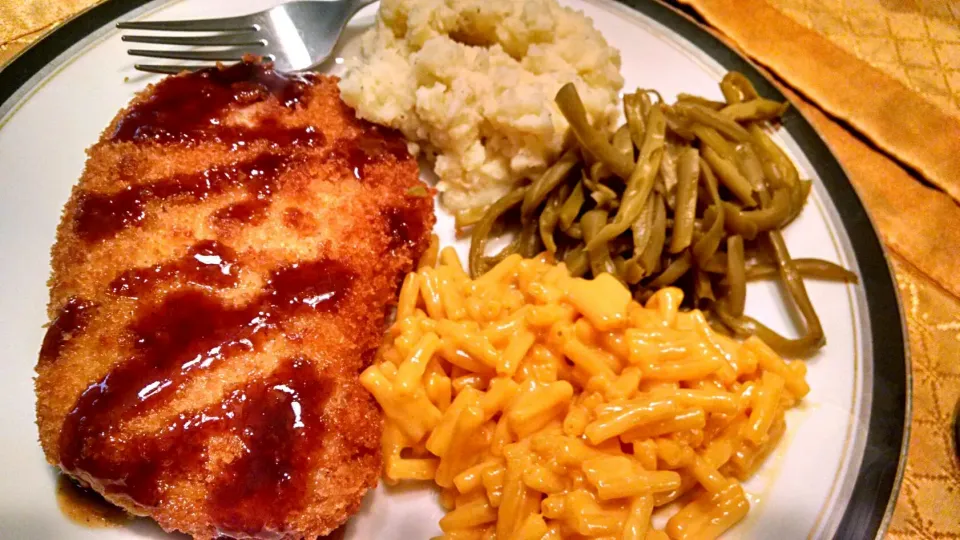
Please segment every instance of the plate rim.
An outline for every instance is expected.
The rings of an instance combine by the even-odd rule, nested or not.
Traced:
[[[910,437],[912,401],[912,374],[905,319],[890,260],[871,219],[850,181],[845,169],[806,117],[794,106],[783,120],[783,127],[801,148],[820,178],[836,211],[862,275],[863,295],[867,305],[866,317],[870,323],[873,358],[873,373],[869,420],[865,445],[849,500],[834,534],[834,538],[880,538],[887,530],[902,483]],[[156,0],[107,0],[75,15],[12,58],[0,72],[0,113],[6,116],[22,95],[40,82],[34,78],[70,49],[111,22]],[[711,29],[689,13],[658,0],[605,0],[623,5],[656,21],[692,44],[726,69],[739,71],[748,77],[762,95],[778,100],[787,100],[763,70],[731,47]]]

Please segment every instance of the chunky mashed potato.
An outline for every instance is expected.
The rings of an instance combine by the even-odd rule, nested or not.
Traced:
[[[439,177],[443,203],[452,210],[490,204],[523,179],[537,175],[560,155],[569,125],[552,101],[562,84],[574,82],[593,124],[607,129],[616,121],[618,93],[622,86],[619,51],[609,46],[587,17],[552,0],[383,0],[375,28],[363,36],[360,56],[348,61],[347,72],[340,84],[343,100],[357,110],[359,117],[401,130],[408,139],[421,145]]]

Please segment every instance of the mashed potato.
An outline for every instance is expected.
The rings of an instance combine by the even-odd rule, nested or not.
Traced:
[[[451,210],[491,204],[522,179],[538,175],[560,154],[569,127],[553,101],[556,92],[567,82],[575,83],[592,123],[607,130],[616,121],[618,93],[622,86],[619,52],[608,44],[584,14],[559,6],[556,0],[382,0],[375,28],[363,36],[360,56],[348,61],[347,72],[340,84],[343,100],[357,110],[359,117],[401,130],[408,139],[421,145],[439,177],[443,203]]]

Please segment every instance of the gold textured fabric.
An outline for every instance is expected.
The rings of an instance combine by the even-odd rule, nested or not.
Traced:
[[[960,538],[960,472],[950,437],[951,420],[960,395],[960,229],[960,61],[960,0],[681,0],[695,9],[735,47],[776,73],[790,88],[783,88],[835,151],[871,214],[892,259],[905,311],[912,357],[914,406],[909,454],[904,482],[888,535],[892,539]],[[100,0],[0,0],[0,65],[70,16],[94,5]],[[914,168],[910,174],[901,164]]]
[[[909,87],[950,111],[960,113],[960,2],[951,0],[770,0],[771,5],[797,22],[816,31],[862,60],[903,82]]]

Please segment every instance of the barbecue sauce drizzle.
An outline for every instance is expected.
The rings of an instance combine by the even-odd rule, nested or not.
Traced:
[[[133,436],[123,433],[123,426],[164,406],[196,377],[217,368],[234,356],[261,349],[267,340],[288,335],[285,320],[300,312],[335,311],[351,288],[354,276],[344,264],[326,259],[292,265],[273,271],[262,293],[244,306],[229,305],[208,289],[236,286],[238,269],[235,252],[211,240],[193,246],[184,258],[126,272],[110,283],[110,291],[117,296],[137,296],[165,280],[188,284],[142,309],[126,331],[132,337],[129,356],[83,392],[62,425],[59,442],[60,462],[65,471],[100,485],[107,493],[124,494],[144,508],[162,503],[166,487],[183,479],[201,481],[207,465],[206,446],[212,436],[233,435],[243,440],[244,453],[229,464],[207,499],[208,509],[223,534],[245,536],[280,532],[285,515],[304,502],[309,462],[324,432],[323,409],[331,384],[306,358],[283,359],[273,373],[227,391],[224,400],[201,410],[186,411],[154,433]],[[267,65],[246,62],[225,68],[213,68],[185,76],[167,78],[117,122],[109,141],[190,146],[213,140],[239,151],[255,141],[266,141],[266,151],[196,173],[180,174],[126,187],[115,193],[80,192],[73,220],[74,231],[86,242],[102,241],[145,221],[148,202],[193,203],[233,190],[246,190],[247,197],[216,212],[212,217],[214,226],[262,222],[281,177],[306,156],[296,148],[318,149],[328,144],[316,127],[288,128],[269,118],[254,126],[228,126],[223,121],[234,106],[241,107],[274,99],[288,109],[303,105],[307,89],[316,79],[313,75],[295,76],[278,74]],[[360,121],[363,135],[331,145],[321,156],[345,167],[361,182],[371,165],[411,160],[404,141],[397,133]],[[83,329],[91,306],[79,300],[67,306],[48,331],[40,361],[55,359],[68,336]],[[399,210],[390,210],[385,217],[400,246],[414,241],[418,224]]]
[[[233,106],[242,107],[264,102],[273,97],[284,107],[293,108],[302,103],[307,90],[315,79],[313,75],[284,74],[275,71],[267,64],[243,62],[223,68],[208,68],[187,76],[169,77],[160,82],[145,99],[133,105],[124,117],[118,121],[110,140],[117,142],[142,142],[175,143],[191,145],[207,141],[226,143],[238,150],[252,140],[265,140],[276,146],[304,145],[313,146],[322,144],[323,136],[312,127],[287,128],[269,119],[252,127],[229,126],[224,124],[224,117]]]
[[[287,335],[286,320],[297,313],[336,312],[341,300],[348,295],[354,278],[350,270],[336,260],[323,259],[294,264],[273,272],[263,293],[245,306],[233,307],[209,292],[193,289],[171,293],[159,305],[147,307],[128,328],[133,337],[131,355],[83,392],[73,410],[67,415],[59,438],[60,460],[64,470],[85,479],[95,479],[109,493],[123,493],[145,508],[161,503],[165,486],[177,479],[203,474],[206,462],[205,443],[212,435],[235,434],[244,440],[246,452],[232,462],[225,473],[228,492],[215,491],[208,502],[211,512],[224,518],[227,529],[250,533],[259,521],[285,516],[281,507],[275,512],[253,511],[259,502],[297,506],[305,494],[308,459],[325,430],[319,415],[329,390],[315,367],[305,358],[282,363],[272,375],[231,392],[224,401],[200,411],[186,412],[159,431],[145,436],[124,438],[118,428],[163,406],[198,375],[217,368],[234,355],[259,350],[266,340]]]
[[[256,141],[267,141],[268,149],[256,157],[216,166],[201,172],[175,175],[150,182],[130,185],[114,193],[83,192],[79,195],[74,220],[75,232],[88,243],[110,237],[126,228],[139,225],[146,217],[146,205],[153,201],[197,202],[233,189],[243,188],[249,193],[246,199],[218,211],[212,216],[215,226],[228,226],[232,223],[259,223],[263,221],[278,179],[291,166],[291,155],[299,148],[322,148],[327,142],[323,134],[313,126],[282,127],[273,116],[258,119],[253,126],[228,125],[226,118],[232,107],[244,107],[273,99],[287,109],[304,105],[307,89],[318,80],[314,75],[279,74],[267,64],[242,62],[225,68],[208,68],[186,76],[169,77],[158,83],[150,94],[135,104],[118,121],[109,141],[193,146],[203,142],[227,143],[233,151],[246,148]],[[339,161],[361,182],[369,165],[385,162],[388,155],[398,163],[412,158],[400,133],[362,121],[363,135],[339,142],[328,151],[327,159]]]
[[[56,317],[49,325],[44,337],[39,355],[38,367],[48,365],[56,361],[65,345],[74,337],[84,330],[89,320],[90,310],[94,307],[91,302],[72,296],[61,309]]]
[[[181,284],[191,284],[214,288],[225,288],[237,286],[239,267],[236,251],[214,240],[203,240],[190,247],[186,255],[181,258],[147,267],[127,270],[112,281],[109,286],[111,292],[117,296],[137,297],[164,281],[174,281]]]

